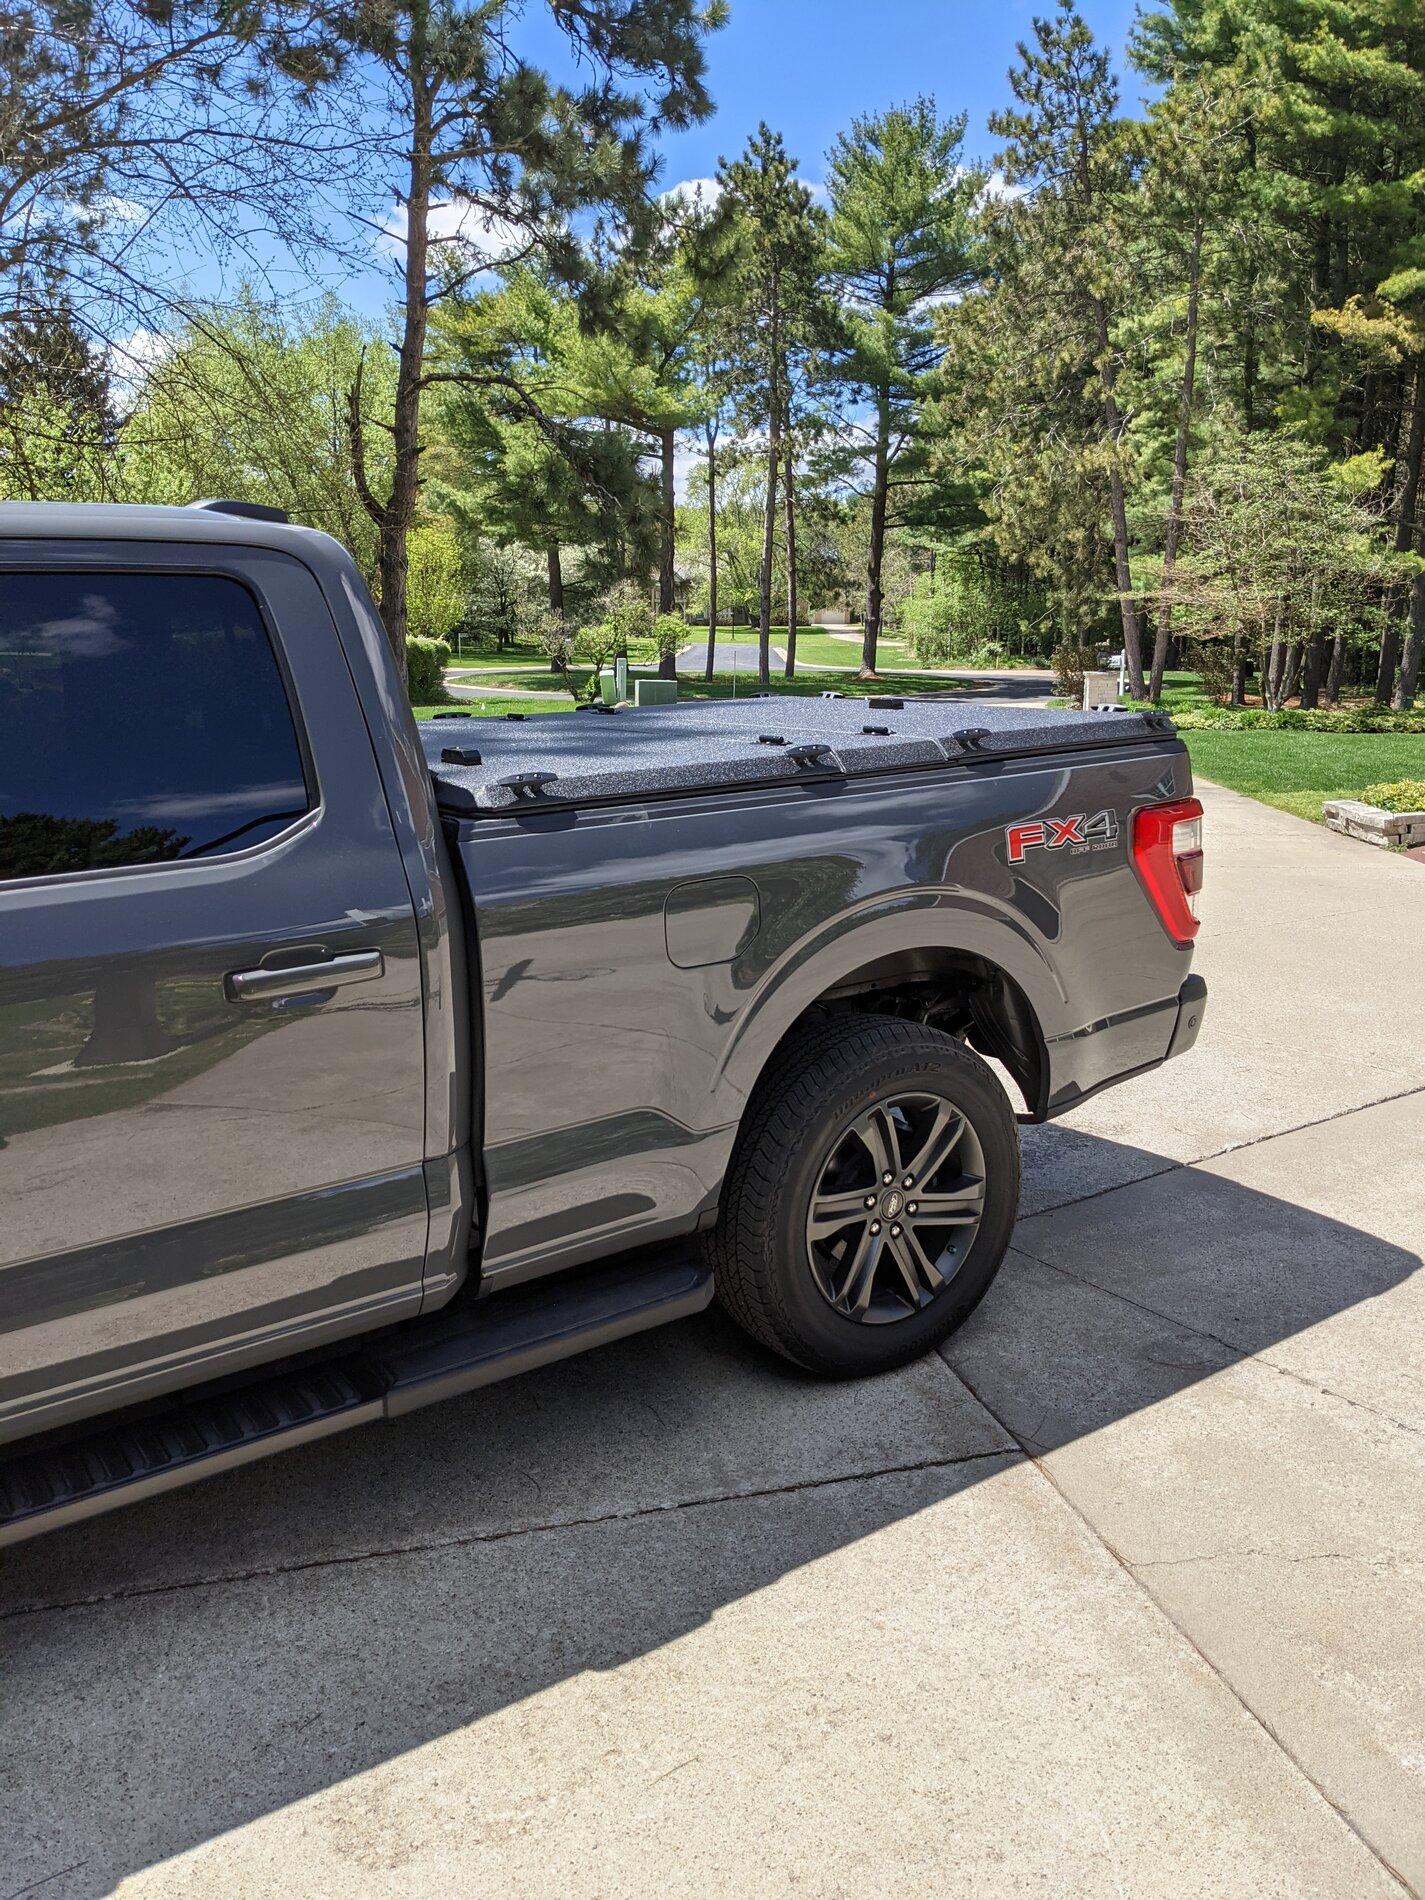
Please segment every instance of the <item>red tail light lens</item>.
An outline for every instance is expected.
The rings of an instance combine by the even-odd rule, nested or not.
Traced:
[[[1188,947],[1197,933],[1196,898],[1203,883],[1202,806],[1195,797],[1147,808],[1135,813],[1131,846],[1135,869],[1167,934],[1180,947]]]

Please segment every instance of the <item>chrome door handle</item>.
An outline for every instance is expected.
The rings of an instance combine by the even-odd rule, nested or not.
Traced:
[[[229,1000],[236,1003],[262,1002],[276,998],[322,992],[381,977],[384,973],[384,956],[379,950],[370,949],[337,956],[327,960],[287,967],[261,968],[230,973],[224,978],[224,989]]]

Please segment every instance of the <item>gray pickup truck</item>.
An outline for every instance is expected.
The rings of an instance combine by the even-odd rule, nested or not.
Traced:
[[[1205,985],[1189,973],[1202,852],[1188,759],[1168,720],[1153,712],[1058,713],[933,699],[802,697],[487,720],[413,720],[376,611],[349,556],[331,539],[232,503],[184,509],[16,505],[0,508],[0,1535],[9,1542],[276,1450],[411,1408],[699,1310],[714,1295],[764,1345],[823,1376],[874,1374],[925,1353],[967,1317],[996,1273],[1016,1214],[1019,1120],[1043,1121],[1191,1046],[1203,1014]]]

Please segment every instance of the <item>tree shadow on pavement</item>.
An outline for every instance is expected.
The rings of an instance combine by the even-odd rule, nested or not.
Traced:
[[[0,1795],[0,1900],[37,1888],[49,1900],[105,1894],[124,1876],[327,1789],[583,1673],[612,1670],[670,1643],[789,1573],[971,1489],[1023,1455],[935,1358],[885,1381],[827,1388],[756,1352],[715,1313],[384,1426],[340,1437],[7,1552],[0,1576],[0,1659],[6,1792]],[[1025,1220],[1002,1278],[945,1354],[1018,1438],[1035,1450],[1101,1429],[1395,1287],[1419,1267],[1415,1254],[1299,1206],[1137,1150],[1050,1128],[1028,1142],[1030,1205],[1079,1200]],[[1133,1324],[1104,1325],[1104,1302],[1081,1298],[1084,1283],[1112,1296]],[[1172,1193],[1131,1185],[1171,1171]]]

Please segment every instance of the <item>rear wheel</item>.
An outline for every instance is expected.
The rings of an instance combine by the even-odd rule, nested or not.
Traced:
[[[788,1046],[753,1097],[726,1182],[719,1222],[708,1243],[720,1301],[755,1338],[803,1366],[829,1376],[863,1376],[906,1363],[934,1347],[968,1316],[994,1277],[1008,1243],[1018,1201],[1019,1156],[1016,1124],[1004,1091],[983,1062],[954,1038],[896,1017],[828,1017]]]

